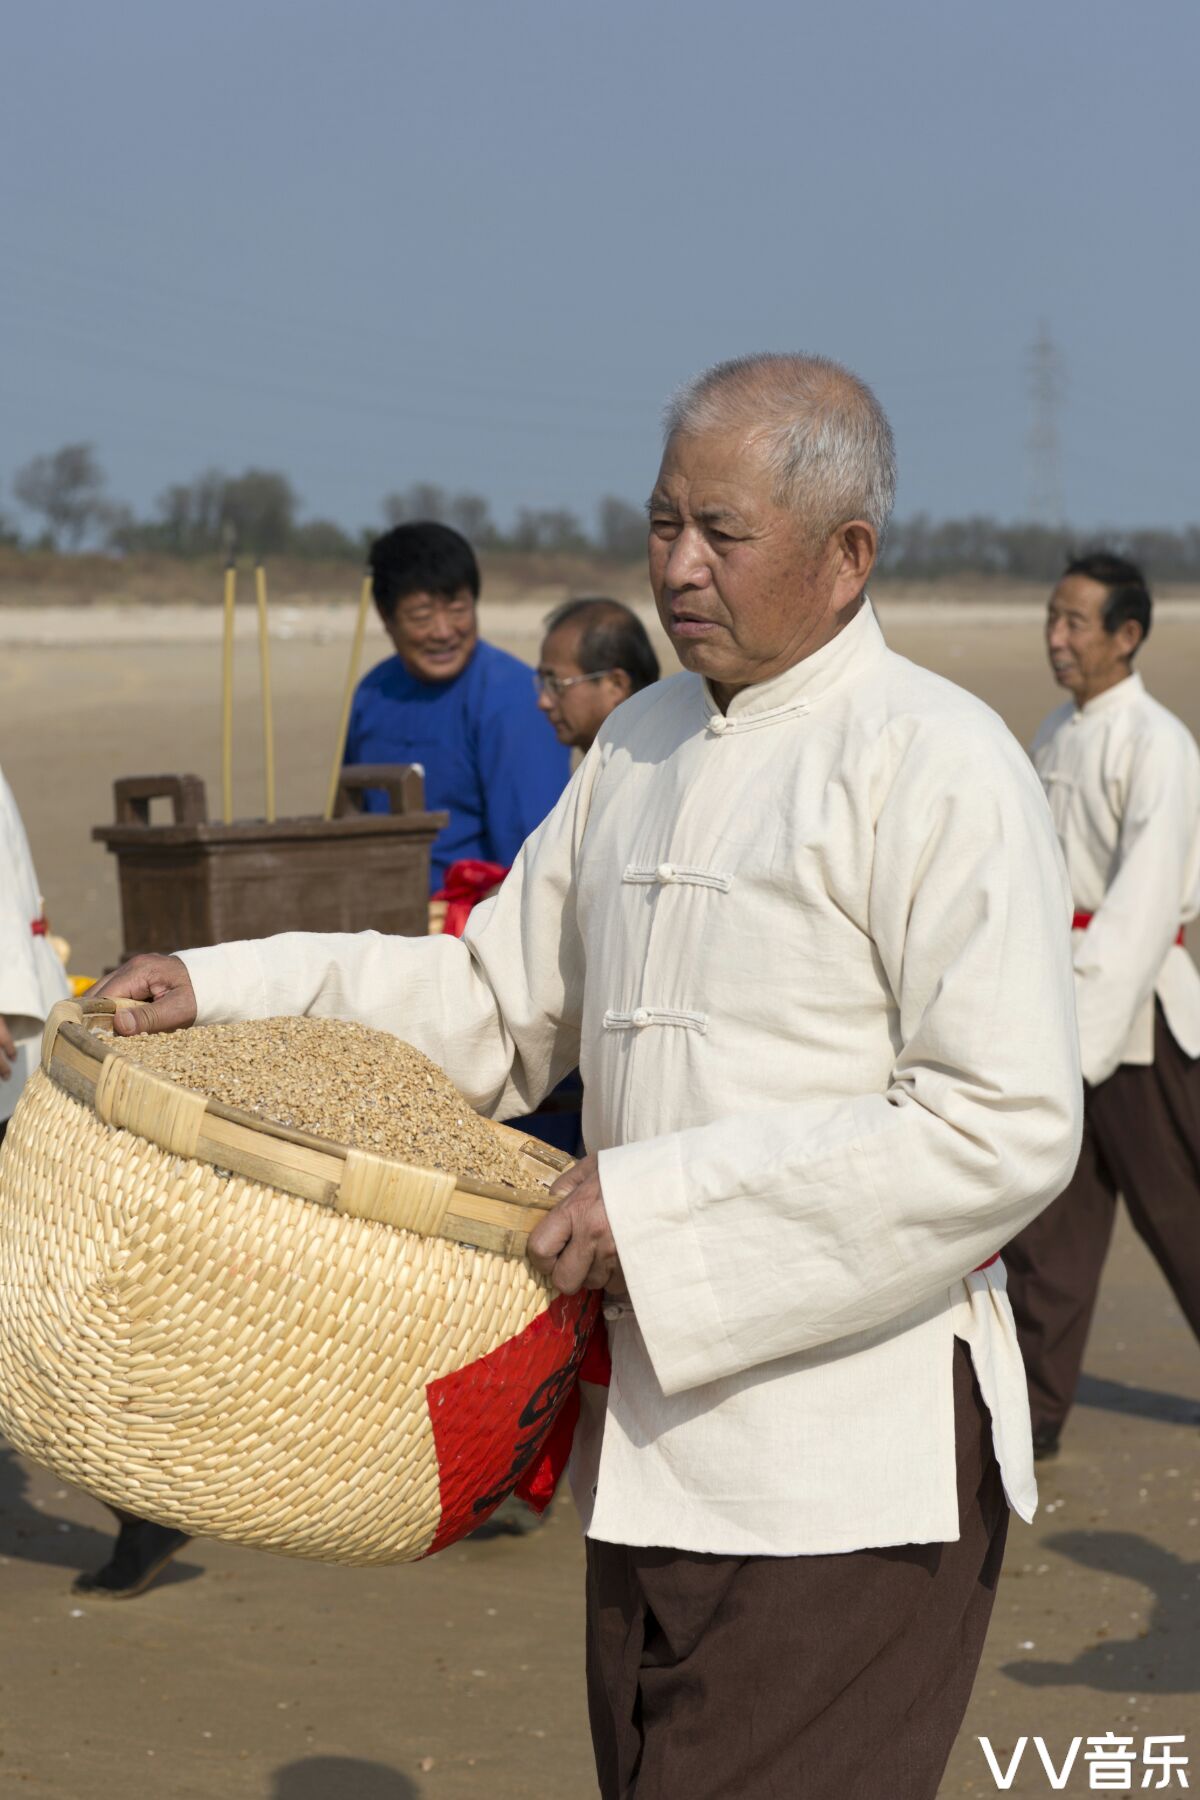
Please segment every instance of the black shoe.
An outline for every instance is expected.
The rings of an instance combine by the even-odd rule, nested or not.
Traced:
[[[72,1592],[94,1598],[119,1599],[136,1597],[147,1590],[172,1557],[190,1541],[187,1534],[149,1521],[131,1518],[122,1521],[110,1561],[97,1571],[81,1573],[72,1584]]]
[[[538,1513],[514,1495],[509,1495],[486,1521],[469,1534],[471,1539],[484,1540],[506,1535],[520,1537],[531,1534],[541,1528],[545,1521],[545,1515]]]
[[[1035,1428],[1033,1432],[1033,1456],[1035,1462],[1052,1460],[1058,1456],[1060,1448],[1060,1427],[1046,1425]]]

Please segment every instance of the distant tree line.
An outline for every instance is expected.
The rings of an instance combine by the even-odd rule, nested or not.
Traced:
[[[93,445],[79,442],[34,458],[16,473],[11,486],[17,501],[40,521],[41,529],[28,541],[8,516],[0,512],[0,543],[74,553],[89,543],[117,553],[155,552],[187,558],[235,553],[331,560],[360,560],[380,529],[417,519],[435,519],[455,526],[477,546],[540,553],[595,553],[630,561],[645,554],[646,522],[643,510],[613,495],[601,500],[591,529],[570,509],[521,507],[507,529],[496,523],[486,498],[422,482],[383,497],[379,523],[355,533],[326,518],[301,518],[301,502],[289,479],[280,471],[251,468],[236,476],[215,468],[164,488],[147,519],[109,498],[104,475]]]
[[[1193,581],[1200,578],[1200,524],[1179,528],[1112,529],[1086,533],[1027,522],[1004,524],[986,516],[937,522],[921,514],[891,525],[880,560],[881,571],[899,578],[926,579],[967,575],[995,575],[1014,580],[1054,580],[1068,560],[1086,548],[1103,547],[1129,557],[1145,567],[1152,581]]]
[[[485,497],[420,481],[382,498],[379,524],[353,533],[327,518],[302,518],[300,500],[288,478],[279,471],[250,468],[235,476],[215,468],[163,489],[147,519],[108,498],[104,474],[92,444],[75,443],[34,458],[16,473],[11,489],[22,506],[41,521],[41,531],[30,539],[0,510],[0,544],[75,552],[92,543],[119,554],[154,552],[188,558],[233,553],[329,560],[361,560],[378,529],[418,519],[435,519],[456,527],[479,548],[555,554],[599,554],[614,560],[635,562],[645,553],[646,523],[642,509],[611,494],[601,499],[590,527],[571,509],[521,507],[506,528],[495,520]],[[1003,523],[983,515],[941,522],[920,514],[892,524],[880,560],[881,572],[902,579],[929,580],[982,574],[1016,580],[1052,581],[1071,555],[1100,543],[1145,565],[1152,581],[1200,581],[1200,524],[1174,529],[1111,530],[1086,534],[1027,522]]]

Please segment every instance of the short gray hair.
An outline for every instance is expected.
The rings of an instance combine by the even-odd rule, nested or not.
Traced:
[[[894,438],[885,413],[870,388],[840,364],[814,355],[761,353],[719,362],[684,384],[670,399],[664,413],[665,437],[743,427],[766,445],[778,503],[796,511],[822,536],[854,517],[870,522],[882,540],[893,505],[897,480]]]

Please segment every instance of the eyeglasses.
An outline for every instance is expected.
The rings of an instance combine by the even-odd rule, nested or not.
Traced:
[[[539,695],[549,695],[551,699],[559,699],[565,692],[579,683],[595,681],[618,672],[612,668],[584,674],[573,677],[562,678],[550,672],[538,669],[534,672],[533,677],[535,688]]]

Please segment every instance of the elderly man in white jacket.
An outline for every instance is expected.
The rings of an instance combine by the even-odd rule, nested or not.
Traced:
[[[1184,926],[1200,914],[1200,749],[1183,723],[1149,695],[1131,664],[1152,623],[1151,599],[1142,571],[1127,560],[1101,550],[1073,561],[1052,593],[1047,616],[1047,651],[1056,680],[1072,697],[1042,724],[1031,752],[1051,805],[1074,896],[1074,961],[1083,1076],[1088,1086],[1083,1151],[1070,1187],[1006,1249],[1013,1303],[1028,1371],[1036,1454],[1052,1457],[1073,1401],[1120,1190],[1135,1226],[1163,1271],[1195,1334],[1200,1337],[1200,975],[1184,946]]]
[[[588,1539],[588,1688],[597,1763],[605,1799],[932,1800],[974,1678],[1002,1556],[1008,1503],[1028,1518],[1036,1504],[1024,1378],[997,1250],[1067,1183],[1079,1146],[1081,1099],[1069,951],[1070,902],[1045,799],[1022,751],[981,703],[888,652],[865,590],[895,486],[891,432],[875,398],[853,375],[816,357],[762,356],[718,366],[676,398],[650,507],[650,571],[661,618],[687,671],[630,699],[609,718],[565,795],[460,941],[291,936],[135,962],[109,986],[145,1004],[123,1016],[123,1031],[296,1011],[355,1018],[404,1035],[445,1066],[472,1103],[496,1118],[527,1112],[578,1062],[584,1078],[587,1157],[559,1184],[563,1200],[530,1238],[531,1258],[563,1289],[606,1287],[613,1379],[583,1410],[570,1471]]]

